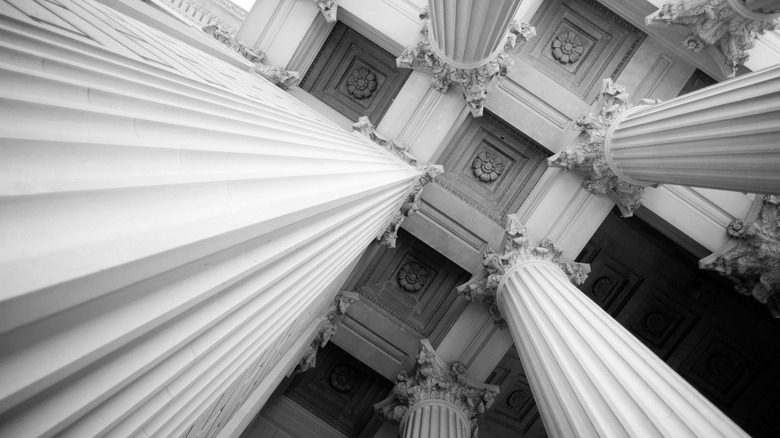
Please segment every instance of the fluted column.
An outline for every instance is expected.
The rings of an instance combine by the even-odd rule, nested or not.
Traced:
[[[548,434],[552,437],[594,436],[621,437],[743,437],[747,435],[610,316],[572,284],[572,280],[581,281],[587,270],[584,266],[560,261],[560,251],[548,240],[535,245],[526,236],[526,230],[510,215],[507,231],[507,244],[503,254],[488,254],[485,258],[489,276],[467,284],[460,290],[469,298],[491,297],[497,310],[511,331]]]
[[[0,293],[0,436],[214,436],[228,417],[273,372],[292,368],[299,359],[286,353],[325,310],[364,248],[384,230],[417,180],[420,172],[361,136],[344,132],[256,75],[235,69],[200,52],[188,58],[156,31],[121,17],[98,3],[70,2],[71,14],[100,22],[100,45],[2,16],[0,45]],[[139,38],[161,62],[148,61],[118,44],[133,29],[141,29]]]
[[[478,436],[477,416],[492,405],[499,388],[474,381],[465,376],[466,368],[461,362],[454,362],[451,367],[442,360],[427,340],[420,340],[420,347],[415,374],[409,377],[404,370],[398,375],[396,384],[390,397],[375,405],[375,409],[385,420],[400,422],[400,438],[468,438]]]
[[[607,162],[619,179],[632,184],[643,185],[663,183],[756,193],[772,194],[780,191],[780,86],[780,65],[765,70],[738,77],[653,106],[635,107],[618,116],[607,131],[604,147]]]

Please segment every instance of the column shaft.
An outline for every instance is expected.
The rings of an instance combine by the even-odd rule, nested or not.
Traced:
[[[498,305],[513,335],[548,434],[552,437],[593,436],[659,437],[743,437],[747,435],[610,316],[572,285],[562,270],[555,263],[539,260],[529,260],[517,264],[505,274],[499,286]]]
[[[460,409],[448,402],[441,400],[426,400],[416,404],[409,409],[401,422],[401,438],[470,438],[471,434],[469,421]]]
[[[780,65],[765,70],[735,78],[653,106],[637,107],[625,112],[613,123],[606,136],[605,154],[610,167],[618,177],[632,184],[644,185],[661,183],[768,194],[780,192],[780,82]]]

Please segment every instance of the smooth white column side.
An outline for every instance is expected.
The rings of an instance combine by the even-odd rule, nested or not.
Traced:
[[[471,438],[470,421],[463,412],[453,404],[443,400],[427,400],[414,404],[406,413],[400,423],[401,438]]]
[[[610,316],[577,289],[557,265],[547,261],[528,261],[511,268],[502,279],[498,295],[498,305],[513,335],[548,434],[552,437],[735,437],[748,436]]]
[[[741,76],[653,106],[636,108],[623,113],[608,131],[605,143],[605,153],[611,169],[620,177],[631,183],[643,185],[662,183],[697,187],[770,194],[780,192],[780,82],[780,65],[765,70]]]

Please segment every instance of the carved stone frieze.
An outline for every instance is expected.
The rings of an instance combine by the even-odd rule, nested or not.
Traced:
[[[632,107],[624,87],[613,83],[611,79],[604,79],[599,99],[600,112],[596,114],[591,113],[578,119],[575,126],[580,132],[577,144],[572,145],[548,159],[548,165],[578,172],[586,178],[581,185],[590,192],[610,196],[620,209],[623,217],[631,217],[636,209],[642,205],[643,186],[632,184],[620,179],[610,167],[607,160],[604,147],[607,130],[619,115]],[[649,105],[658,103],[644,98],[639,105]]]
[[[337,328],[333,322],[334,318],[339,314],[345,314],[348,307],[353,303],[360,299],[360,295],[355,292],[340,291],[336,296],[329,306],[328,310],[325,316],[326,320],[299,361],[297,372],[304,372],[316,366],[316,357],[318,349],[324,347],[335,333]]]
[[[332,23],[337,21],[337,12],[338,4],[337,0],[313,0],[315,4],[320,10],[322,14],[328,23]]]
[[[400,141],[386,139],[378,133],[368,118],[364,116],[359,119],[357,123],[353,124],[353,130],[362,134],[411,165],[416,167],[420,174],[406,198],[400,209],[400,213],[393,218],[384,233],[379,239],[382,245],[394,248],[397,237],[397,233],[404,219],[415,214],[418,210],[423,188],[444,172],[443,166],[427,163],[419,163],[408,151],[409,147]]]
[[[409,376],[404,370],[397,377],[396,384],[390,396],[374,406],[376,411],[386,420],[400,422],[408,410],[416,404],[428,400],[442,400],[450,403],[462,411],[471,422],[472,438],[478,438],[477,416],[482,413],[492,405],[499,390],[498,386],[485,384],[474,381],[466,377],[466,366],[460,362],[456,362],[449,366],[438,355],[427,339],[422,339],[420,345],[415,373]]]
[[[423,38],[415,45],[406,47],[396,61],[398,67],[417,69],[428,72],[433,76],[432,85],[438,91],[444,93],[453,85],[459,88],[474,117],[481,117],[487,97],[487,87],[494,78],[503,78],[514,63],[511,59],[507,51],[515,46],[518,36],[526,41],[535,35],[535,29],[527,23],[514,20],[509,28],[504,48],[497,56],[481,66],[474,68],[461,68],[453,66],[448,63],[437,54],[429,37],[430,19],[428,9],[424,8],[419,15],[422,25],[421,31]]]
[[[552,47],[552,54],[558,61],[564,64],[575,63],[580,59],[584,51],[583,44],[578,34],[572,31],[568,31],[561,33],[554,38],[551,45]]]
[[[780,29],[778,9],[777,5],[774,11],[753,11],[746,6],[744,1],[736,0],[675,0],[666,3],[655,13],[645,20],[650,24],[654,22],[686,26],[690,33],[682,44],[693,52],[697,52],[708,46],[713,46],[719,49],[725,58],[725,62],[732,70],[732,76],[736,71],[749,57],[747,51],[754,47],[756,39],[765,32]]]
[[[718,271],[723,275],[732,275],[743,281],[735,289],[742,294],[752,296],[761,303],[766,303],[775,318],[780,318],[780,196],[776,195],[757,196],[756,204],[746,220],[733,220],[726,230],[732,238],[724,247],[699,262],[700,268]]]
[[[482,263],[486,271],[486,275],[480,278],[474,279],[457,288],[459,294],[469,301],[479,300],[485,303],[496,325],[506,328],[506,322],[500,312],[496,299],[499,285],[505,273],[518,263],[529,260],[545,260],[557,264],[574,284],[582,284],[591,270],[588,264],[561,261],[562,250],[555,245],[550,239],[544,239],[538,244],[532,242],[525,227],[519,222],[517,215],[512,214],[507,216],[507,224],[505,229],[506,241],[503,253],[499,254],[489,248],[482,256]]]

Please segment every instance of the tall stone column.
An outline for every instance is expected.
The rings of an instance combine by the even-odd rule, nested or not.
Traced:
[[[0,16],[3,36],[0,44],[0,302],[0,436],[26,437],[53,436],[215,436],[233,413],[259,388],[271,394],[267,376],[279,376],[299,362],[300,352],[289,353],[330,302],[367,245],[385,230],[420,176],[419,171],[360,135],[347,133],[253,73],[241,71],[184,45],[168,45],[164,36],[95,2],[67,2],[76,25],[93,35],[94,41],[52,32],[47,26]],[[127,34],[139,30],[134,38],[145,46],[130,46]],[[94,20],[99,26],[88,27],[80,20]],[[130,51],[133,47],[156,62]]]
[[[510,214],[507,229],[507,243],[503,254],[487,253],[484,259],[489,276],[462,286],[460,292],[470,299],[484,299],[493,303],[495,314],[509,327],[521,358],[548,434],[552,437],[590,436],[743,437],[747,435],[618,323],[571,283],[583,281],[589,267],[560,260],[560,251],[548,239],[537,245],[528,240],[524,227]]]
[[[478,436],[477,416],[492,405],[499,388],[474,381],[465,376],[466,370],[462,363],[456,361],[451,367],[441,359],[427,340],[423,339],[420,343],[420,347],[415,374],[409,377],[404,371],[398,375],[397,382],[390,396],[374,406],[376,410],[386,420],[400,422],[400,438],[469,438]]]

